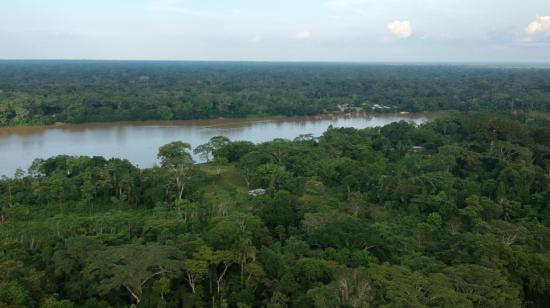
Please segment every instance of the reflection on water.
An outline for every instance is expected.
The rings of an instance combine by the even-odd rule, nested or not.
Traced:
[[[74,125],[66,125],[54,127],[36,127],[4,128],[0,129],[0,175],[13,175],[17,168],[27,169],[34,158],[46,158],[61,154],[112,157],[125,158],[141,167],[152,167],[156,162],[156,153],[160,146],[176,140],[181,140],[189,143],[194,147],[207,142],[212,136],[223,135],[233,140],[245,140],[257,143],[268,141],[277,138],[292,139],[303,134],[312,134],[319,137],[330,125],[337,127],[350,127],[361,128],[381,126],[401,120],[412,121],[419,124],[429,120],[438,114],[411,114],[405,115],[385,114],[383,115],[360,115],[348,117],[336,116],[297,117],[291,118],[278,117],[272,118],[227,119],[184,121],[160,121]]]

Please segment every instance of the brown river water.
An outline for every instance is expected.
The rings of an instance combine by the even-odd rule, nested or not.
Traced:
[[[17,168],[27,169],[35,158],[47,158],[58,155],[76,155],[114,157],[127,159],[142,168],[153,167],[157,162],[156,155],[159,147],[173,141],[180,140],[191,144],[193,148],[208,141],[213,136],[225,135],[232,140],[243,140],[259,143],[272,140],[276,138],[293,139],[303,134],[321,135],[329,126],[362,128],[382,126],[402,120],[421,124],[439,115],[432,113],[420,113],[416,114],[385,114],[340,116],[283,117],[173,121],[155,121],[88,124],[32,127],[0,128],[0,175],[13,176]]]

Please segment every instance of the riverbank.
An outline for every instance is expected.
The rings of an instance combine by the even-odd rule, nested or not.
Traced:
[[[194,148],[209,141],[211,137],[223,135],[231,139],[259,143],[281,138],[291,140],[301,135],[310,134],[314,136],[321,136],[329,126],[363,128],[381,126],[404,120],[420,124],[431,120],[441,115],[433,113],[403,115],[395,114],[361,114],[346,116],[274,117],[235,119],[131,122],[81,124],[57,126],[9,128],[0,129],[0,146],[4,158],[0,162],[0,174],[12,175],[17,167],[26,169],[35,158],[47,158],[58,155],[102,156],[109,158],[115,157],[127,159],[141,167],[150,167],[157,163],[156,156],[159,147],[173,141],[180,140],[188,143]],[[200,157],[195,156],[195,161],[200,161]]]
[[[0,127],[0,135],[14,133],[23,133],[27,132],[31,133],[46,129],[61,129],[74,130],[92,128],[131,127],[167,126],[184,126],[225,127],[237,127],[248,124],[263,122],[274,122],[276,123],[291,122],[315,121],[342,118],[372,117],[387,116],[400,116],[413,118],[422,118],[424,117],[433,118],[441,116],[448,112],[441,112],[397,113],[370,113],[366,112],[344,113],[331,113],[307,116],[253,116],[241,118],[225,118],[207,119],[185,120],[156,120],[134,121],[99,122],[81,123],[69,123],[59,122],[49,125],[32,125],[10,126]]]

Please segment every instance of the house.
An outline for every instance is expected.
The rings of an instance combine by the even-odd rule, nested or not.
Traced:
[[[248,192],[250,196],[256,197],[259,196],[264,195],[266,194],[266,190],[264,189],[259,188],[259,189],[250,190],[249,192]]]
[[[374,104],[372,107],[373,112],[375,110],[383,110],[390,109],[391,107],[378,104]]]
[[[349,108],[349,104],[338,104],[337,106],[340,112],[346,112]]]

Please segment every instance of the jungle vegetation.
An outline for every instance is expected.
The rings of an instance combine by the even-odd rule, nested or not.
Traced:
[[[138,120],[170,120],[277,115],[294,116],[319,114],[340,111],[338,105],[345,106],[354,111],[360,110],[369,112],[476,111],[514,112],[519,111],[550,111],[550,68],[502,67],[475,65],[396,65],[345,63],[257,63],[235,62],[152,62],[80,61],[0,61],[0,126],[39,124],[127,121]]]
[[[528,117],[472,113],[450,114],[418,127],[403,121],[383,127],[363,129],[329,128],[319,139],[305,134],[294,140],[277,140],[258,144],[218,137],[195,150],[211,160],[204,164],[194,164],[185,140],[177,140],[158,149],[159,166],[140,170],[124,159],[61,156],[36,160],[28,171],[19,171],[15,177],[0,179],[0,307],[305,307],[546,307],[550,299],[550,121]],[[265,195],[250,196],[249,189],[265,189]],[[49,103],[64,105],[55,93]],[[112,71],[117,80],[131,80]],[[75,87],[71,83],[50,89]],[[476,72],[456,70],[467,76]],[[522,79],[512,72],[507,77]],[[351,70],[341,77],[358,73]],[[263,83],[274,81],[266,76]]]

